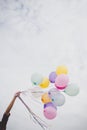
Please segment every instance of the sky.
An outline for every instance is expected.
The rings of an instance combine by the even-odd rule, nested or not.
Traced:
[[[38,103],[38,98],[36,103],[32,97],[22,95],[24,100],[25,98],[26,103],[31,106],[32,110],[42,118],[45,122],[49,124],[51,130],[75,130],[79,129],[80,130],[87,130],[87,117],[86,112],[87,108],[87,104],[86,100],[87,96],[86,92],[87,90],[86,84],[87,70],[87,60],[86,58],[87,52],[87,2],[86,0],[0,0],[0,91],[1,89],[0,98],[0,120],[6,108],[10,102],[15,92],[19,91],[23,91],[28,89],[32,87],[31,79],[31,75],[36,72],[41,73],[44,77],[48,77],[50,72],[55,71],[58,66],[63,64],[67,66],[69,71],[69,77],[71,82],[78,84],[80,91],[78,95],[74,97],[71,97],[65,94],[66,101],[64,106],[58,108],[58,112],[57,117],[53,120],[49,121],[43,116],[42,109],[42,104]],[[34,129],[41,130],[42,128],[37,124],[36,124],[31,120],[28,112],[21,102],[17,99],[11,111],[11,115],[8,122],[7,130],[14,130],[18,129],[25,130]]]

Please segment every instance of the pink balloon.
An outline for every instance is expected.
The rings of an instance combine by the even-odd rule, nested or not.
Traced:
[[[55,85],[57,88],[63,90],[61,89],[65,89],[69,81],[69,79],[67,75],[65,74],[60,74],[60,76],[59,74],[55,80]]]
[[[43,112],[45,117],[50,120],[53,119],[57,116],[57,111],[54,107],[50,106],[49,106],[45,108]]]

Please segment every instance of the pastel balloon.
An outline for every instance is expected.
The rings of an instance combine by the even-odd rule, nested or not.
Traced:
[[[43,76],[41,74],[35,73],[33,74],[32,74],[31,78],[31,82],[35,85],[39,85],[43,80]]]
[[[44,108],[51,106],[55,108],[57,111],[57,107],[51,102],[44,104]]]
[[[43,88],[47,88],[49,86],[50,82],[48,78],[44,78],[42,82],[40,83],[40,87]]]
[[[79,86],[78,88],[77,84],[71,83],[73,84],[69,84],[64,91],[67,95],[71,96],[75,96],[78,95],[79,91]]]
[[[48,119],[50,120],[54,119],[57,115],[57,111],[54,107],[50,106],[48,107],[46,107],[43,112],[44,116]]]
[[[51,98],[49,97],[48,93],[44,93],[41,98],[41,100],[44,104],[45,103],[51,102]]]
[[[49,79],[51,83],[54,83],[57,76],[58,75],[54,72],[51,72],[49,76]]]
[[[60,66],[58,66],[56,70],[56,73],[57,75],[62,74],[67,74],[68,72],[68,70],[66,66],[62,65]]]
[[[59,74],[55,80],[55,84],[56,88],[61,89],[65,89],[68,84],[69,80],[68,76],[65,74],[60,74],[60,76]]]
[[[51,97],[52,103],[56,106],[60,106],[64,105],[65,101],[65,96],[63,94],[59,93]]]
[[[48,93],[50,98],[51,98],[61,92],[56,88],[53,88],[49,90]]]

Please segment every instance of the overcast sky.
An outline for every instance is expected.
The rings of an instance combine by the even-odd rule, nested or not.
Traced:
[[[28,100],[27,96],[23,96],[29,106],[31,101],[32,105],[31,106],[33,111],[36,113],[51,126],[51,130],[83,130],[87,130],[87,113],[86,115],[87,107],[87,92],[86,94],[87,88],[86,80],[87,74],[87,0],[0,0],[0,93],[0,120],[4,112],[15,92],[21,90],[26,90],[32,86],[31,81],[31,77],[32,73],[36,72],[41,73],[44,77],[48,77],[50,72],[55,71],[56,67],[62,64],[66,65],[69,70],[69,77],[71,82],[77,83],[80,88],[80,93],[76,97],[72,97],[65,95],[66,102],[63,106],[58,108],[58,112],[57,116],[54,120],[50,121],[45,119],[42,113],[42,104],[37,103],[30,98]],[[15,130],[19,129],[24,130],[35,130],[33,129],[41,130],[42,128],[38,125],[34,124],[29,115],[27,111],[21,102],[17,99],[11,113],[7,127],[7,130]]]

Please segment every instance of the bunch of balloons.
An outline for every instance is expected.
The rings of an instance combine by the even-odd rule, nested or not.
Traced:
[[[44,78],[41,74],[35,73],[31,76],[31,81],[34,85],[35,86],[39,86],[41,89],[39,89],[39,95],[37,94],[38,92],[37,90],[36,93],[39,97],[40,96],[42,102],[44,107],[43,108],[43,113],[46,118],[50,120],[55,118],[57,115],[57,107],[64,105],[65,101],[65,95],[64,97],[63,92],[70,96],[75,96],[79,93],[79,89],[78,85],[73,83],[69,84],[68,70],[66,66],[60,65],[62,66],[58,66],[55,71],[51,72],[49,75],[49,77]],[[48,87],[50,88],[45,92],[42,91],[42,89],[49,88]],[[50,87],[50,84],[54,85],[52,86],[54,87]]]

